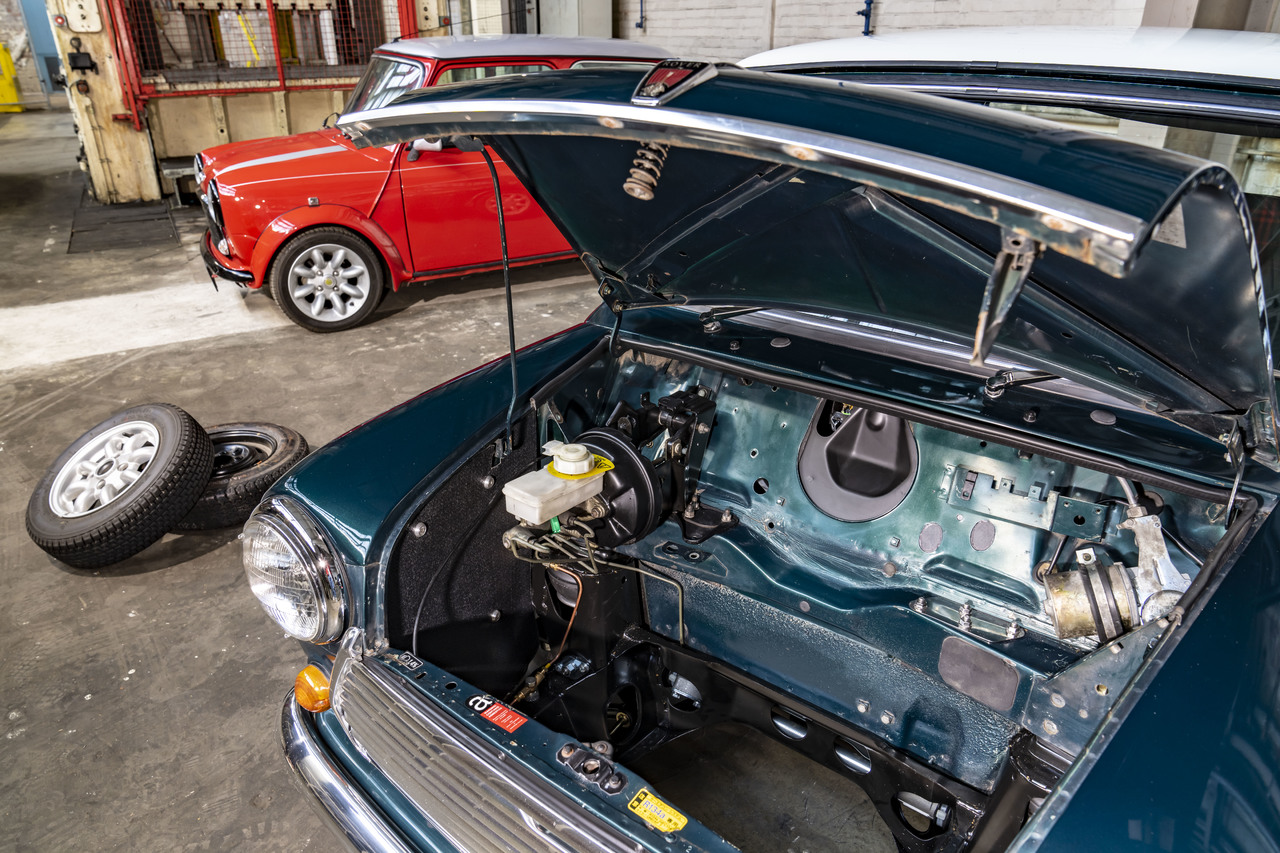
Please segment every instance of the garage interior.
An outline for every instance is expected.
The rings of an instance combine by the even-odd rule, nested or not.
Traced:
[[[263,420],[293,427],[315,448],[410,397],[506,352],[505,304],[500,272],[405,289],[383,301],[372,323],[335,335],[315,335],[287,321],[265,295],[210,283],[198,250],[206,221],[192,198],[190,157],[205,146],[314,128],[340,105],[373,46],[404,33],[457,34],[460,20],[501,31],[579,32],[612,34],[731,59],[771,46],[863,32],[862,2],[833,7],[815,2],[708,2],[699,20],[674,0],[547,4],[542,17],[498,0],[424,0],[387,3],[378,24],[347,47],[324,41],[322,18],[342,6],[260,1],[255,11],[227,12],[228,4],[195,0],[141,21],[129,15],[153,7],[124,0],[101,0],[105,22],[96,29],[52,28],[68,89],[44,92],[28,70],[9,72],[28,85],[0,124],[0,374],[0,575],[8,592],[0,609],[0,851],[327,851],[341,848],[295,783],[279,749],[280,702],[304,662],[296,646],[264,613],[245,583],[236,529],[169,536],[123,564],[96,571],[75,570],[48,557],[29,540],[22,522],[27,500],[52,459],[87,428],[123,408],[149,402],[173,402],[205,425]],[[879,29],[989,24],[988,13],[1019,24],[1069,6],[1068,23],[1192,25],[1280,31],[1280,0],[1078,0],[1074,4],[1039,0],[877,0],[873,13]],[[535,342],[581,320],[599,301],[586,270],[576,260],[513,271],[517,345]],[[789,792],[770,825],[742,830],[766,849],[890,850],[890,836],[865,803],[815,837],[800,837],[784,819],[788,809],[809,808],[809,790]],[[709,794],[777,800],[752,745]],[[229,77],[200,70],[200,43],[174,41],[173,33],[212,35],[225,15],[219,51],[250,51],[240,74]],[[700,760],[696,744],[646,773],[656,781]],[[111,23],[154,34],[154,42],[122,53]],[[263,27],[276,60],[253,58],[252,27]],[[744,10],[742,30],[720,24],[727,10]],[[71,1],[49,0],[49,16],[65,14]]]

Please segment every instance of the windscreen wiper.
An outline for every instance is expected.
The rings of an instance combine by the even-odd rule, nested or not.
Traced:
[[[1009,388],[1045,382],[1063,378],[1055,374],[1041,371],[1003,371],[988,378],[982,389],[984,395],[989,399],[997,399]]]
[[[712,309],[699,315],[699,321],[702,325],[705,332],[714,334],[721,331],[723,327],[722,320],[768,310],[762,306],[748,307],[725,306]]]

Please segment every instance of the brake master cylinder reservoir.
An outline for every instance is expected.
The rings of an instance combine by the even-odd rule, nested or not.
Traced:
[[[507,511],[526,524],[539,525],[601,493],[604,474],[614,466],[603,457],[595,456],[583,445],[549,441],[543,447],[543,452],[552,455],[552,462],[543,468],[526,474],[506,484],[503,489]]]

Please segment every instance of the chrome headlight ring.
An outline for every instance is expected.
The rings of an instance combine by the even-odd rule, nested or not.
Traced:
[[[242,537],[242,560],[251,589],[265,610],[287,634],[303,641],[319,644],[331,642],[341,635],[348,607],[344,565],[323,530],[295,501],[285,497],[274,497],[259,506],[246,523]]]

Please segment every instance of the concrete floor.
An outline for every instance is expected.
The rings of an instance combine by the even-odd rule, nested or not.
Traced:
[[[262,611],[244,581],[234,530],[167,538],[126,563],[102,571],[76,571],[45,556],[24,533],[24,512],[30,492],[51,461],[77,436],[119,409],[153,400],[176,403],[206,425],[239,420],[269,420],[299,429],[315,447],[418,392],[506,351],[501,276],[489,275],[413,288],[387,298],[373,324],[336,335],[315,335],[287,322],[267,298],[225,286],[215,293],[201,267],[196,241],[202,229],[198,210],[175,212],[183,244],[148,250],[66,255],[70,223],[83,191],[70,116],[59,111],[0,116],[0,401],[0,712],[0,851],[322,851],[340,848],[292,782],[277,744],[280,705],[304,659]],[[580,320],[598,301],[580,265],[571,262],[516,272],[517,339],[523,345]]]
[[[731,723],[708,727],[662,747],[628,766],[657,788],[665,798],[730,841],[745,853],[893,853],[898,850],[891,832],[862,788],[848,777],[823,766],[744,725]]]

